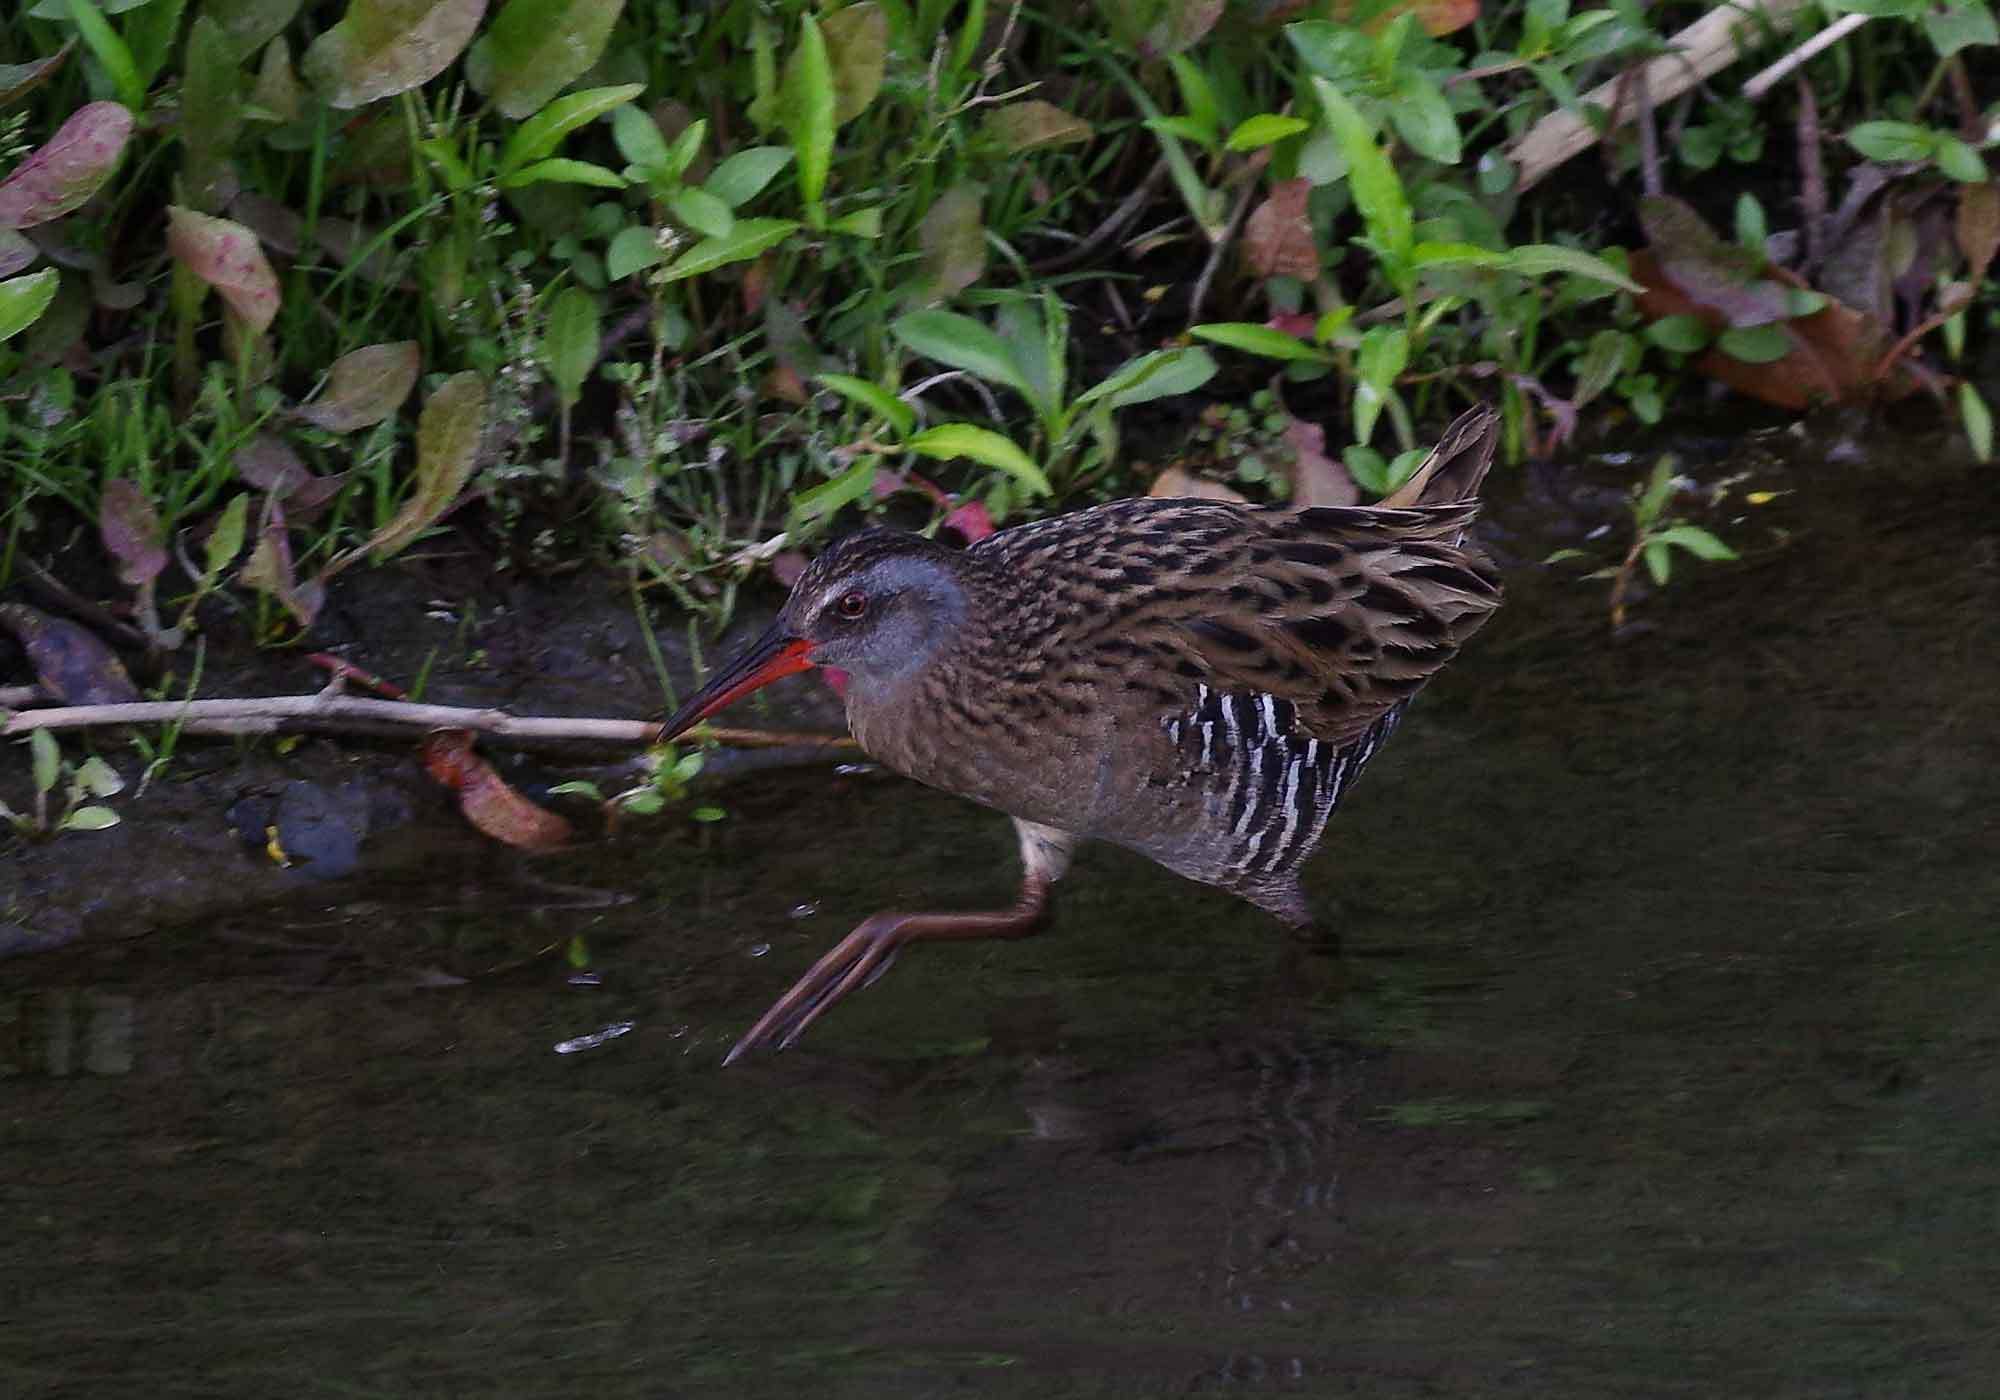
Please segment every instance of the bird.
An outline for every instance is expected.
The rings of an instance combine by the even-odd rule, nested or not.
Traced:
[[[923,941],[1019,938],[1042,930],[1080,839],[1118,843],[1189,879],[1226,890],[1299,932],[1338,941],[1316,924],[1298,876],[1338,803],[1400,722],[1413,696],[1496,611],[1503,591],[1495,567],[1465,541],[1497,440],[1499,416],[1483,404],[1460,414],[1406,482],[1375,506],[1294,508],[1175,498],[1125,499],[1006,528],[960,551],[920,534],[873,527],[837,539],[803,570],[770,628],[711,676],[660,728],[665,741],[775,680],[821,665],[845,671],[848,726],[864,750],[894,772],[1009,815],[1016,829],[1023,875],[1012,907],[980,912],[881,912],[866,919],[801,977],[731,1048],[725,1065],[761,1048],[786,1049],[839,1000],[883,974],[902,948]]]

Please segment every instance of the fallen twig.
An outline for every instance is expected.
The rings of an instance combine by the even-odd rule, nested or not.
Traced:
[[[321,693],[244,699],[171,701],[60,707],[17,713],[0,726],[0,737],[14,737],[37,729],[56,730],[147,723],[179,725],[184,733],[242,735],[304,730],[415,735],[437,728],[469,728],[493,739],[527,744],[573,742],[644,746],[657,741],[662,725],[654,721],[569,717],[517,716],[498,709],[480,709]],[[695,732],[725,746],[747,748],[808,747],[858,751],[859,745],[850,735],[706,727]]]

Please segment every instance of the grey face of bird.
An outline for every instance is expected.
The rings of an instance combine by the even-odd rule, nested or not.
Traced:
[[[926,541],[909,537],[905,548],[896,537],[873,536],[849,548],[837,547],[811,565],[799,580],[778,618],[779,628],[810,643],[813,664],[841,668],[863,686],[892,686],[934,658],[962,628],[968,606],[965,589],[948,554]]]

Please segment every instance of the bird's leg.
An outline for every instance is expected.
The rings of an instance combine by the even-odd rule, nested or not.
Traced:
[[[1053,884],[1067,868],[1073,838],[1064,833],[1016,819],[1024,865],[1022,888],[1013,906],[1005,910],[957,913],[913,913],[886,911],[870,916],[821,959],[782,996],[735,1045],[724,1060],[725,1067],[755,1049],[767,1046],[781,1050],[790,1047],[818,1017],[855,989],[868,985],[885,972],[903,946],[913,942],[1026,937],[1042,930],[1049,917]]]

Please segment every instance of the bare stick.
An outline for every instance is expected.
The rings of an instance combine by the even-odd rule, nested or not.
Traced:
[[[1674,51],[1644,64],[1646,89],[1653,103],[1662,105],[1738,59],[1769,30],[1788,28],[1806,0],[1727,0],[1670,39]],[[1517,188],[1525,190],[1600,139],[1597,131],[1579,111],[1561,110],[1542,118],[1507,149],[1507,154],[1519,173]],[[1597,105],[1610,114],[1607,130],[1614,130],[1632,115],[1620,96],[1630,90],[1622,75],[1599,85],[1581,98],[1581,106]]]
[[[1852,12],[1809,39],[1775,63],[1760,71],[1745,83],[1742,90],[1744,96],[1755,103],[1791,73],[1869,21],[1870,15]]]
[[[141,723],[179,724],[185,732],[237,734],[313,729],[347,732],[418,734],[436,728],[467,728],[495,739],[526,743],[575,741],[641,746],[656,742],[661,728],[659,722],[592,718],[516,716],[498,709],[478,709],[322,693],[227,700],[168,701],[52,708],[14,714],[0,728],[0,737],[12,737],[38,729],[57,730]],[[860,745],[848,735],[709,727],[703,732],[726,746],[755,748],[809,746],[854,750]]]

